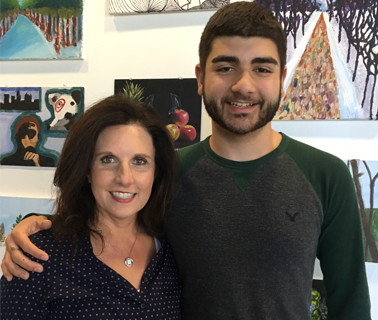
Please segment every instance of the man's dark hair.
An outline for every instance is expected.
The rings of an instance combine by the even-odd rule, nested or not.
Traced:
[[[29,139],[35,138],[34,137],[37,133],[37,127],[35,123],[31,122],[25,122],[18,128],[18,132],[15,135],[15,139],[18,146],[22,146],[22,141],[27,135]],[[33,127],[36,129],[34,130],[29,128]]]
[[[256,3],[242,1],[229,4],[219,9],[209,20],[202,34],[199,47],[199,52],[200,64],[203,74],[205,71],[206,61],[211,51],[214,40],[219,37],[226,36],[238,36],[246,38],[253,37],[257,37],[266,38],[272,40],[276,45],[280,60],[281,76],[286,63],[286,57],[287,45],[286,38],[281,25],[271,12],[264,7]]]
[[[96,204],[88,178],[94,155],[97,140],[101,132],[108,127],[120,125],[138,125],[145,129],[151,136],[155,152],[155,178],[150,198],[145,207],[140,210],[137,216],[138,227],[149,235],[154,236],[159,236],[163,234],[164,219],[167,205],[172,197],[174,174],[176,168],[175,155],[172,139],[157,111],[153,108],[128,99],[121,95],[109,97],[99,102],[90,108],[74,122],[68,133],[56,170],[54,178],[54,185],[59,189],[56,201],[56,212],[53,219],[53,228],[59,233],[70,237],[77,246],[79,239],[93,233],[97,235],[103,240],[102,236],[96,226],[98,219]]]

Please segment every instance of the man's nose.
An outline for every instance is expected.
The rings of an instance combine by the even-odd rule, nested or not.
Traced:
[[[248,96],[255,92],[255,80],[252,75],[250,71],[243,71],[245,72],[241,72],[237,79],[235,83],[232,87],[232,91],[234,92],[238,92],[244,96]]]

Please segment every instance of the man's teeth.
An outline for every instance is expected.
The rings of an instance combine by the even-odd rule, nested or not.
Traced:
[[[111,192],[111,194],[115,197],[122,199],[129,199],[133,197],[134,195],[134,193],[129,193],[115,192]]]
[[[239,103],[231,102],[229,103],[235,107],[242,108],[246,107],[253,106],[253,103]]]

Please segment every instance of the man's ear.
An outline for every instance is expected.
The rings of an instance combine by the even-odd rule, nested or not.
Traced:
[[[202,96],[203,94],[203,88],[204,82],[203,84],[204,78],[204,74],[199,63],[195,67],[195,72],[197,80],[198,88],[198,94]]]
[[[287,68],[286,65],[282,73],[281,84],[281,97],[283,97],[285,93],[283,88],[284,86],[284,82],[286,78],[287,74]]]

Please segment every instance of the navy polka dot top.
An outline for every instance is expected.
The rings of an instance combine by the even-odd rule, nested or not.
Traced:
[[[57,240],[48,229],[31,236],[31,240],[39,247],[50,255],[49,261],[42,262],[45,270],[41,273],[32,272],[27,281],[15,277],[10,283],[2,276],[1,281],[1,313],[0,318],[4,320],[13,319],[90,319],[94,320],[127,319],[137,320],[146,319],[180,319],[180,304],[181,286],[177,266],[169,242],[165,239],[160,239],[161,247],[146,269],[143,275],[139,292],[124,278],[95,257],[93,253],[89,237],[80,243],[76,255],[72,256],[72,244],[64,240]]]

